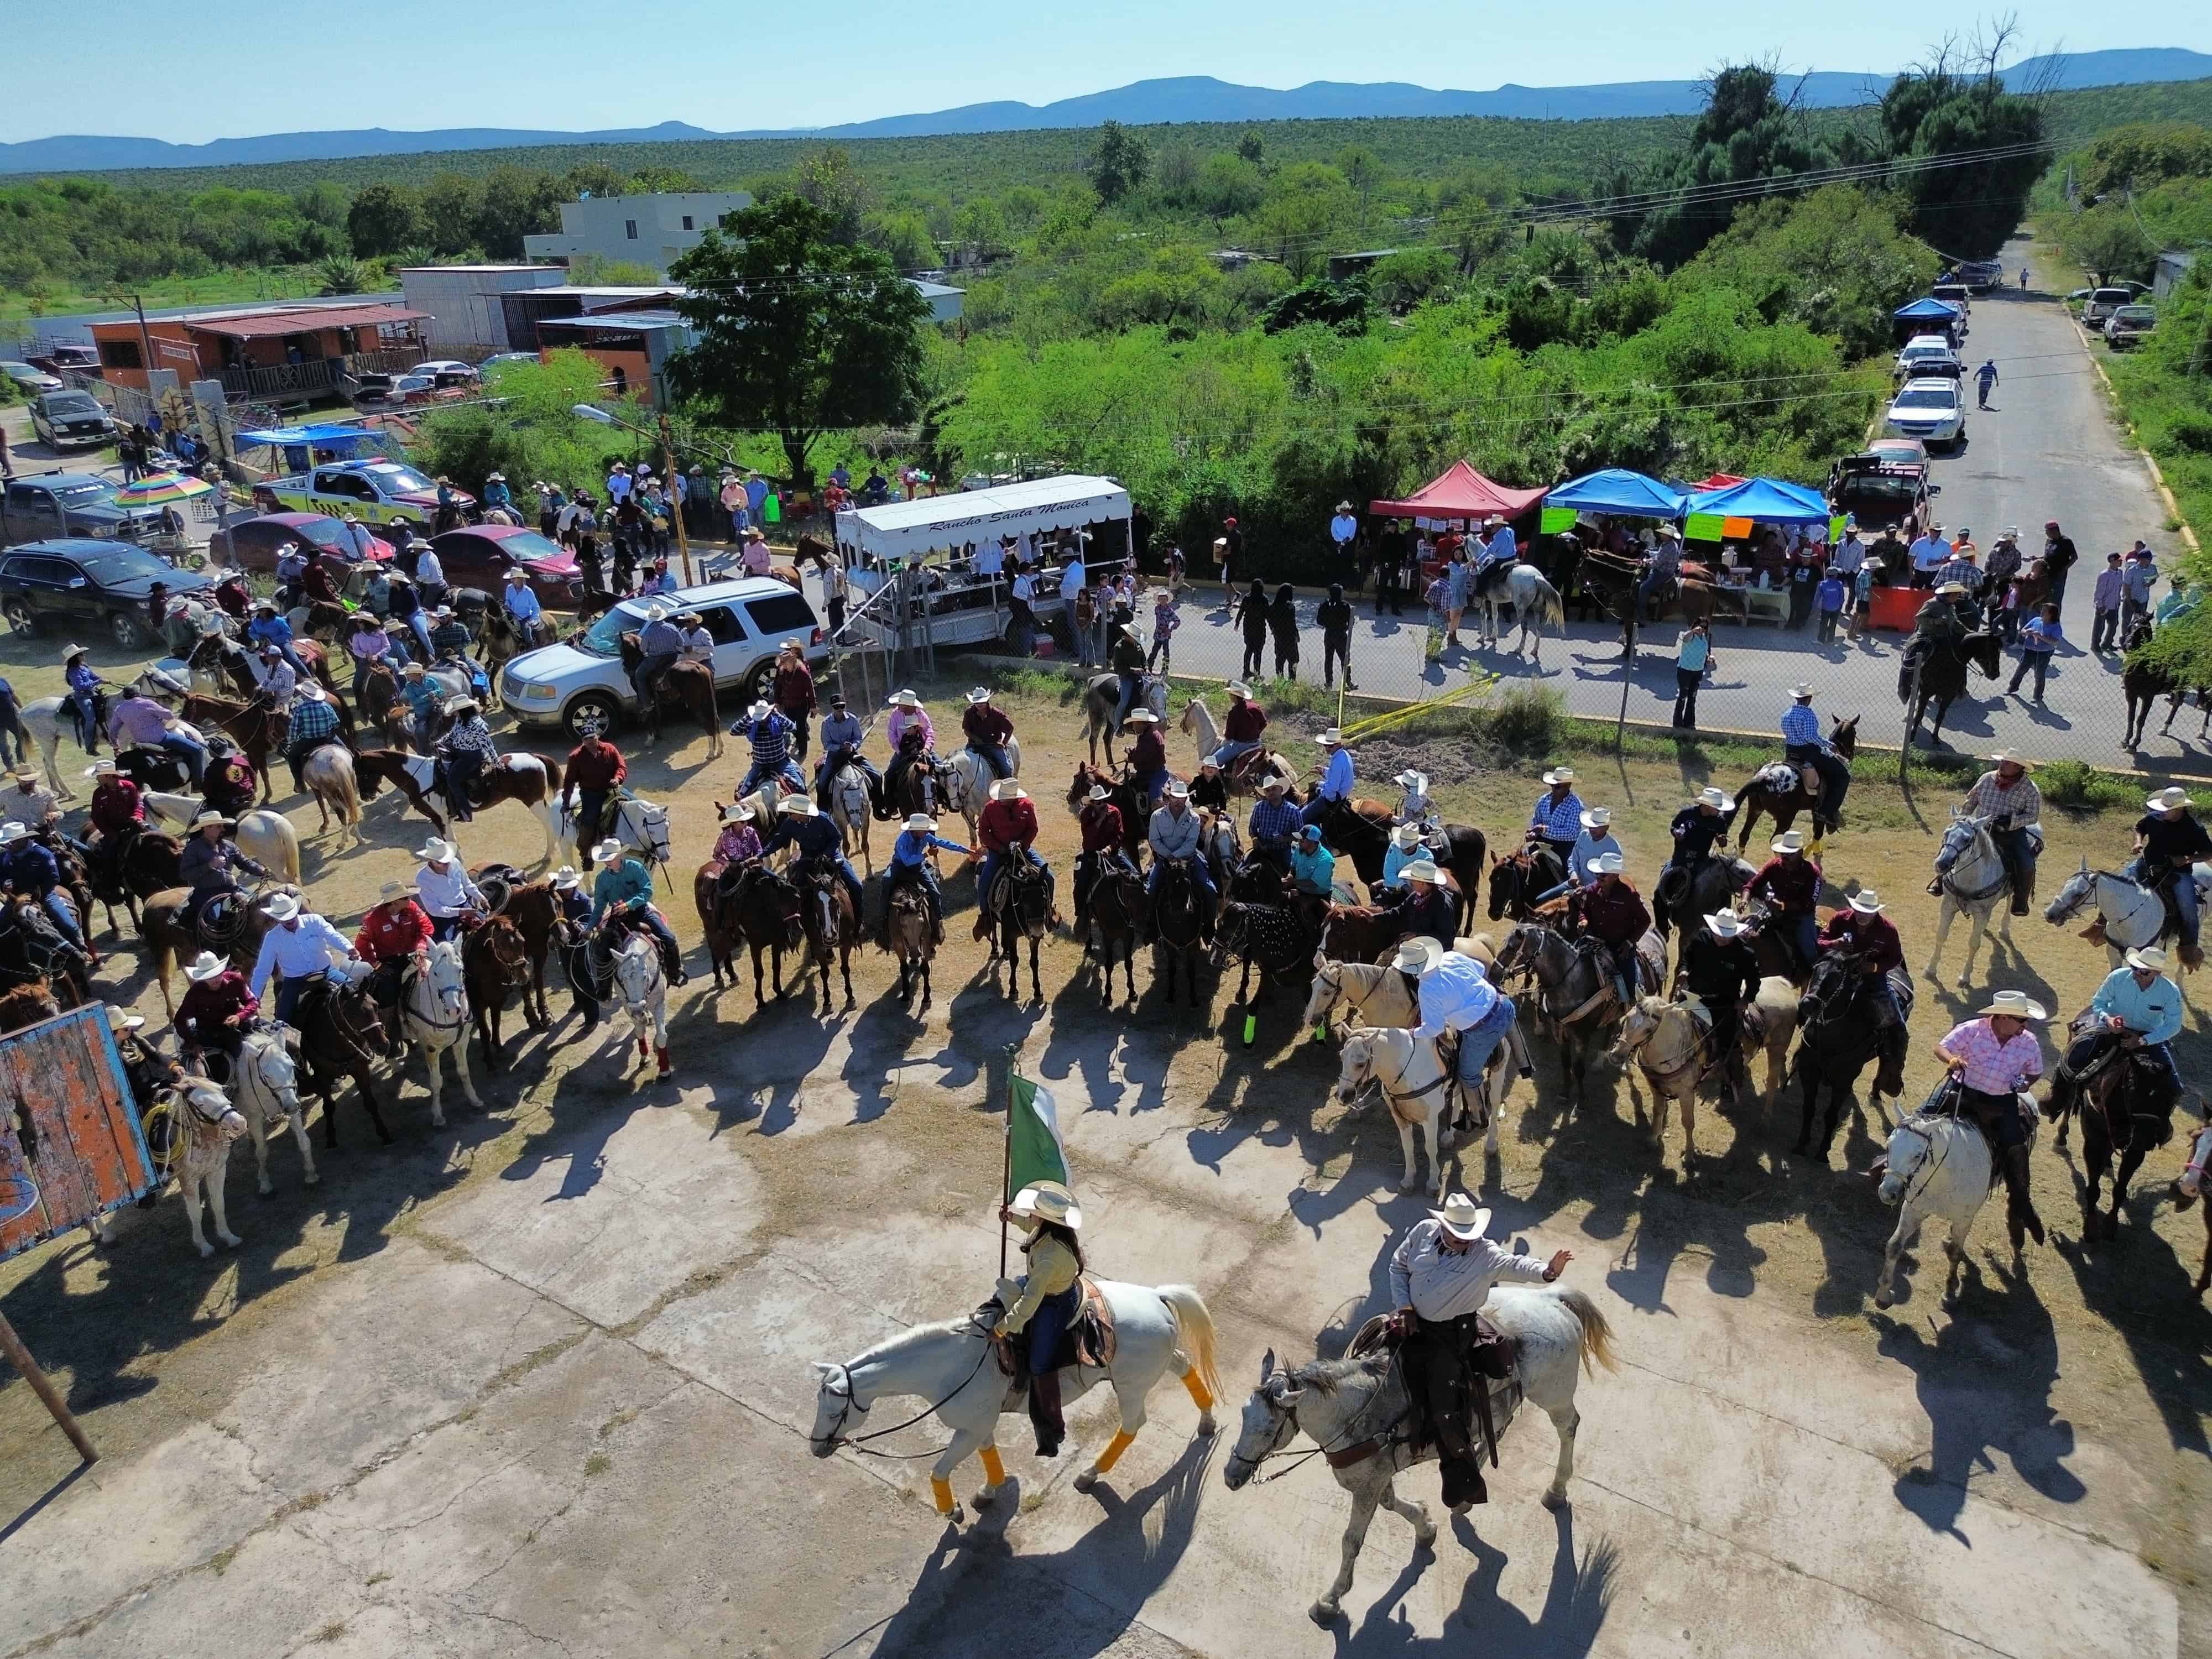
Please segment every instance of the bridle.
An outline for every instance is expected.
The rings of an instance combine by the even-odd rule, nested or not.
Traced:
[[[979,1373],[994,1352],[991,1336],[978,1330],[984,1340],[975,1366],[951,1390],[918,1413],[890,1427],[856,1436],[846,1436],[842,1431],[856,1406],[864,1416],[869,1407],[859,1406],[848,1366],[838,1365],[822,1382],[821,1392],[842,1402],[830,1430],[822,1437],[810,1437],[810,1444],[835,1448],[842,1444],[864,1455],[891,1461],[914,1461],[941,1455],[943,1448],[912,1454],[893,1454],[872,1450],[866,1443],[884,1437],[923,1421],[963,1392]],[[842,1390],[832,1389],[831,1382],[841,1378],[845,1385]]]
[[[1363,1443],[1350,1438],[1386,1391],[1389,1373],[1353,1418],[1330,1442],[1318,1442],[1308,1451],[1293,1455],[1285,1450],[1286,1442],[1303,1431],[1295,1405],[1277,1399],[1268,1387],[1279,1377],[1288,1382],[1290,1373],[1279,1371],[1254,1390],[1254,1398],[1265,1397],[1268,1409],[1278,1417],[1277,1428],[1267,1449],[1255,1459],[1231,1449],[1225,1461],[1231,1469],[1239,1463],[1255,1472],[1262,1464],[1286,1455],[1293,1460],[1285,1468],[1259,1480],[1264,1485],[1290,1474],[1317,1455],[1330,1459],[1333,1468],[1337,1466],[1330,1454],[1357,1447]],[[1402,1439],[1373,1437],[1375,1449],[1346,1463],[1363,1462],[1402,1443]],[[1382,1432],[1386,1437],[1403,1421],[1407,1412],[1402,1411]],[[1398,1361],[1394,1354],[1390,1362],[1394,1368]]]

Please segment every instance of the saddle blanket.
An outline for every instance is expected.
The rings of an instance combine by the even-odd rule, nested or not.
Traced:
[[[1806,768],[1803,775],[1798,767],[1785,762],[1772,762],[1761,768],[1753,781],[1774,793],[1787,793],[1794,791],[1804,781],[1809,793],[1817,789],[1818,772]]]

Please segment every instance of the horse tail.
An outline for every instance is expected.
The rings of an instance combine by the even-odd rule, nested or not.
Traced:
[[[1223,1398],[1223,1389],[1217,1372],[1215,1328],[1206,1304],[1196,1288],[1185,1285],[1170,1285],[1158,1287],[1156,1292],[1175,1318],[1180,1343],[1211,1397],[1217,1401]]]
[[[1556,1293],[1560,1303],[1575,1315],[1580,1327],[1579,1352],[1584,1372],[1594,1375],[1593,1362],[1615,1372],[1618,1369],[1609,1322],[1589,1296],[1581,1290],[1572,1289]]]
[[[1564,608],[1559,592],[1540,574],[1536,574],[1534,583],[1536,616],[1540,622],[1564,628]]]

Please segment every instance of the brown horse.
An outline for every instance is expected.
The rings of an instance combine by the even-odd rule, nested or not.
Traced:
[[[640,714],[646,725],[647,744],[659,742],[664,711],[671,708],[700,725],[709,738],[708,760],[718,759],[722,752],[722,730],[717,709],[713,671],[707,664],[680,659],[662,672],[653,696],[641,700]],[[637,633],[626,631],[621,635],[620,648],[624,674],[632,677],[644,659]]]
[[[1079,763],[1066,799],[1069,811],[1079,814],[1088,802],[1091,788],[1102,785],[1110,790],[1109,801],[1121,813],[1123,850],[1134,859],[1144,843],[1150,817],[1143,807],[1141,792],[1136,785],[1094,765]]]
[[[399,695],[398,678],[388,661],[379,660],[371,664],[362,675],[358,702],[361,719],[378,728],[390,747],[406,747],[411,739],[411,721],[407,706]]]
[[[799,535],[796,544],[793,563],[789,566],[772,565],[767,574],[770,579],[781,581],[798,592],[804,592],[801,573],[799,566],[811,562],[817,570],[826,572],[830,562],[833,550],[830,544],[810,533]]]
[[[194,726],[216,726],[235,741],[260,779],[260,803],[265,805],[272,801],[270,756],[281,754],[288,722],[257,693],[253,700],[242,702],[197,692],[184,697],[179,707],[179,718]]]
[[[526,1024],[536,1027],[528,994],[533,978],[529,953],[518,927],[505,915],[495,915],[469,929],[462,945],[464,988],[477,1034],[483,1042],[490,1071],[500,1070],[501,1021],[507,997],[517,990],[523,993],[522,1007]]]
[[[1089,921],[1096,927],[1099,937],[1103,1003],[1109,1009],[1113,1005],[1112,971],[1118,951],[1123,969],[1127,1000],[1133,1006],[1137,998],[1133,984],[1133,955],[1149,906],[1144,881],[1133,865],[1105,864],[1101,854],[1102,865],[1085,901]],[[1087,961],[1091,952],[1089,929],[1085,928],[1081,941]]]
[[[58,1000],[53,982],[43,976],[0,992],[0,1034],[19,1030],[58,1016],[65,1010]],[[61,988],[62,994],[74,996],[65,987]],[[73,1000],[68,1006],[78,1006]]]
[[[763,951],[771,953],[771,981],[778,1000],[787,994],[780,979],[782,953],[804,948],[805,939],[800,891],[787,876],[755,863],[735,881],[724,883],[717,892],[717,924],[726,934],[750,948],[755,982],[757,1008],[764,1003],[761,975]]]
[[[702,922],[703,940],[708,951],[717,992],[723,988],[726,971],[734,982],[736,971],[731,959],[738,942],[733,929],[721,925],[720,889],[727,866],[720,860],[709,860],[696,869],[693,885],[695,909]]]
[[[384,786],[390,785],[403,796],[410,806],[428,820],[439,836],[447,834],[447,819],[433,801],[427,784],[418,782],[414,774],[417,767],[426,770],[425,759],[396,749],[373,749],[358,751],[354,757],[354,769],[361,798],[365,802],[374,799]]]
[[[918,975],[921,994],[921,1012],[927,1013],[933,1001],[932,969],[935,949],[935,931],[930,918],[927,896],[918,883],[902,883],[889,899],[888,947],[897,956],[900,964],[898,994],[902,1009],[911,1007],[915,980]]]
[[[491,872],[501,872],[499,894],[485,889],[495,902],[495,915],[512,922],[521,939],[530,967],[529,984],[524,988],[523,1009],[532,1029],[546,1029],[552,1022],[544,988],[544,971],[555,939],[559,907],[549,879],[525,882],[514,878],[521,873],[504,865],[483,865],[471,872],[482,888]]]
[[[1743,808],[1737,841],[1739,849],[1747,846],[1753,827],[1762,814],[1771,817],[1777,835],[1788,830],[1799,813],[1809,811],[1815,798],[1805,790],[1804,768],[1799,767],[1794,787],[1786,793],[1777,789],[1767,780],[1765,768],[1738,790],[1736,799]],[[1833,722],[1830,737],[1833,747],[1847,764],[1854,756],[1859,715]]]
[[[834,956],[842,973],[847,1009],[855,1006],[855,995],[850,975],[850,958],[859,939],[859,918],[851,896],[835,864],[824,856],[809,858],[797,871],[808,964],[820,969],[824,1012],[832,1006],[831,971]]]
[[[385,1034],[381,1018],[365,987],[326,985],[309,988],[303,994],[295,1018],[299,1033],[300,1079],[302,1094],[313,1093],[320,1099],[326,1149],[335,1149],[338,1144],[334,1099],[340,1084],[350,1078],[358,1091],[380,1143],[390,1144],[393,1138],[380,1113],[374,1093],[372,1054],[384,1046]]]

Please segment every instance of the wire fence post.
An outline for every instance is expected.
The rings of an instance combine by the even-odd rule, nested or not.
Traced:
[[[1616,725],[1615,744],[1616,754],[1625,749],[1625,728],[1636,657],[1637,623],[1641,603],[1640,598],[1631,589],[1631,603],[1632,606],[1625,620],[1624,629],[1626,643],[1623,661],[1623,678],[1620,706]]]

